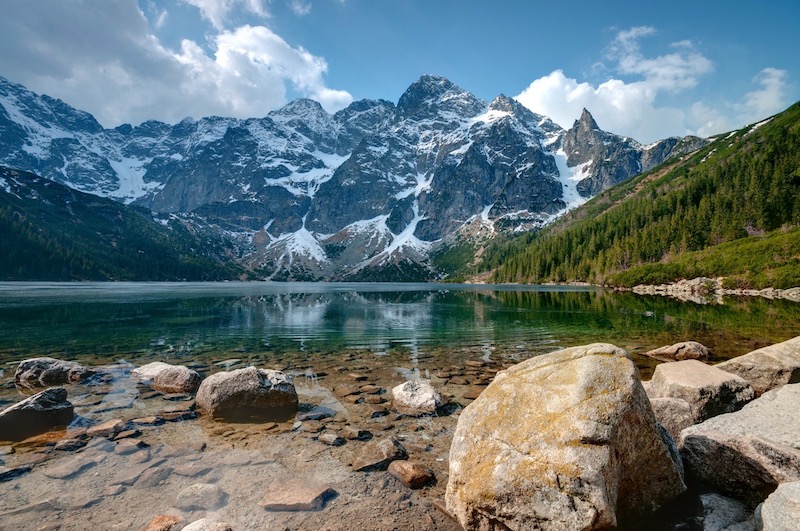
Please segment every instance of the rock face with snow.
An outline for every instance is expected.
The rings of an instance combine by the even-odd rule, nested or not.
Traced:
[[[0,164],[34,173],[72,187],[181,218],[187,224],[214,228],[241,246],[240,262],[267,279],[416,279],[436,277],[429,258],[439,245],[475,224],[489,231],[537,226],[604,189],[674,155],[701,146],[701,139],[668,139],[648,147],[601,130],[587,111],[569,132],[502,94],[489,104],[442,77],[425,75],[409,87],[396,104],[381,100],[360,100],[331,116],[316,102],[300,98],[264,117],[244,120],[218,117],[187,119],[173,125],[153,121],[105,129],[89,114],[0,78]]]
[[[447,508],[466,529],[587,529],[612,529],[640,523],[646,516],[685,490],[676,449],[655,421],[635,366],[620,348],[606,344],[593,344],[535,357],[499,373],[483,393],[460,414],[450,452],[450,474],[446,492]]]

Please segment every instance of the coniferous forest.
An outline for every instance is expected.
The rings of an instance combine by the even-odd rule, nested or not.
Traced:
[[[679,160],[673,159],[650,171],[607,191],[539,233],[493,243],[486,249],[482,266],[483,270],[494,270],[492,279],[497,282],[541,283],[570,281],[625,286],[660,283],[701,276],[724,276],[726,287],[756,288],[767,287],[786,288],[800,285],[800,104],[796,104],[768,121],[720,137],[701,150]]]

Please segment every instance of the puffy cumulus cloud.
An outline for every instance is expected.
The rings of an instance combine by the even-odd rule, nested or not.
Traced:
[[[134,0],[100,1],[76,4],[58,0],[46,1],[7,0],[4,4],[4,16],[0,17],[0,48],[12,51],[0,55],[0,74],[33,90],[60,98],[80,109],[89,111],[107,128],[126,122],[137,124],[149,119],[176,122],[187,116],[199,117],[217,115],[245,118],[262,116],[286,103],[288,91],[316,99],[330,112],[341,109],[353,100],[349,93],[329,88],[323,79],[328,67],[325,60],[300,47],[293,47],[267,27],[243,26],[235,29],[217,31],[205,42],[212,53],[192,40],[183,40],[178,50],[167,49],[153,34],[146,18]],[[262,2],[238,0],[254,9]],[[205,0],[204,6],[221,5],[227,2]]]
[[[644,56],[638,40],[656,33],[653,27],[642,26],[619,32],[607,48],[604,60],[612,62],[610,67],[600,63],[601,68],[611,71],[608,80],[596,85],[566,76],[563,71],[557,70],[532,82],[516,99],[533,111],[547,116],[563,127],[568,128],[580,115],[583,108],[588,109],[603,129],[634,138],[642,142],[649,142],[675,135],[696,134],[702,136],[710,136],[759,119],[786,108],[785,71],[770,68],[763,70],[756,80],[761,87],[745,95],[741,103],[717,103],[716,107],[699,101],[690,105],[688,109],[659,105],[658,98],[662,95],[675,95],[697,86],[703,76],[713,72],[713,63],[698,51],[691,41],[685,40],[671,44],[671,53],[652,57]],[[617,80],[614,75],[638,78],[632,81]]]

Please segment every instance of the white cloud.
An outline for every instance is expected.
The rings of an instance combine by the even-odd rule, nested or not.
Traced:
[[[300,16],[304,16],[310,14],[312,9],[312,6],[310,2],[304,2],[301,0],[291,0],[290,4],[290,8],[296,15]]]
[[[735,105],[735,109],[738,111],[740,120],[747,123],[759,120],[783,110],[787,106],[786,81],[787,71],[774,68],[765,68],[752,80],[762,87],[747,93],[741,103]]]
[[[269,17],[269,13],[266,7],[264,0],[181,0],[187,4],[197,7],[200,11],[203,18],[209,21],[216,29],[221,30],[226,28],[230,17],[233,12],[237,10],[242,10],[248,13],[265,19]]]
[[[535,112],[548,116],[563,127],[570,127],[586,107],[603,129],[634,138],[645,143],[675,135],[695,134],[705,136],[726,131],[772,114],[786,107],[785,71],[767,68],[756,78],[762,87],[745,95],[742,103],[735,104],[694,102],[688,109],[659,105],[659,96],[674,96],[697,86],[703,76],[713,72],[713,63],[696,49],[688,39],[671,44],[672,53],[647,58],[642,52],[638,39],[655,34],[655,28],[643,26],[619,32],[608,47],[604,58],[612,63],[608,80],[597,85],[567,77],[561,70],[557,70],[532,82],[517,98],[521,103]],[[633,77],[632,81],[617,79],[613,75]]]
[[[167,48],[153,35],[147,20],[134,1],[94,2],[91,9],[81,10],[66,2],[30,2],[26,0],[9,0],[3,4],[6,16],[0,18],[0,49],[13,51],[0,55],[0,74],[33,90],[60,98],[77,108],[91,112],[104,126],[111,127],[126,122],[137,124],[149,119],[176,122],[187,116],[199,117],[217,115],[245,118],[262,116],[286,103],[288,92],[316,99],[330,112],[341,109],[353,100],[349,93],[328,87],[324,78],[328,67],[326,61],[301,47],[292,46],[268,28],[261,26],[246,26],[213,32],[203,46],[192,40],[183,40],[178,51]],[[249,10],[263,9],[263,3],[255,0],[232,0],[228,1],[190,0],[195,4],[202,4],[208,16],[224,22],[234,3]]]

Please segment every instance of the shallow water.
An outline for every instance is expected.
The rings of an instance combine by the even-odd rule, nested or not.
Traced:
[[[798,335],[800,304],[759,299],[728,300],[726,305],[707,306],[589,288],[384,284],[221,283],[211,284],[131,283],[97,284],[0,283],[0,408],[20,400],[31,391],[14,386],[14,371],[20,359],[43,355],[76,360],[98,372],[89,382],[65,385],[77,417],[69,428],[0,448],[0,469],[25,469],[19,476],[0,482],[0,522],[16,529],[141,529],[157,514],[177,515],[186,523],[205,517],[230,523],[234,529],[456,529],[430,502],[443,495],[448,473],[448,451],[459,412],[501,368],[554,349],[600,341],[625,347],[647,378],[655,362],[638,354],[654,347],[690,339],[704,343],[723,359]],[[302,413],[325,413],[326,419],[262,425],[237,425],[194,418],[192,395],[162,395],[131,379],[130,368],[155,360],[186,364],[205,374],[250,364],[282,369],[294,376]],[[320,433],[343,435],[351,428],[402,440],[412,459],[432,468],[438,481],[421,491],[409,491],[385,473],[355,473],[349,465],[365,443],[356,439],[332,448],[319,440]],[[273,482],[298,477],[324,482],[338,493],[320,512],[265,512],[257,503]],[[418,419],[394,415],[388,407],[389,389],[414,376],[426,377],[452,404],[442,415]],[[226,493],[222,506],[182,508],[180,492],[197,483],[213,483]],[[111,419],[121,419],[129,432],[122,441],[87,437],[86,428]],[[350,389],[367,384],[381,389],[377,394],[350,394]],[[136,441],[138,450],[128,455],[124,441]]]

